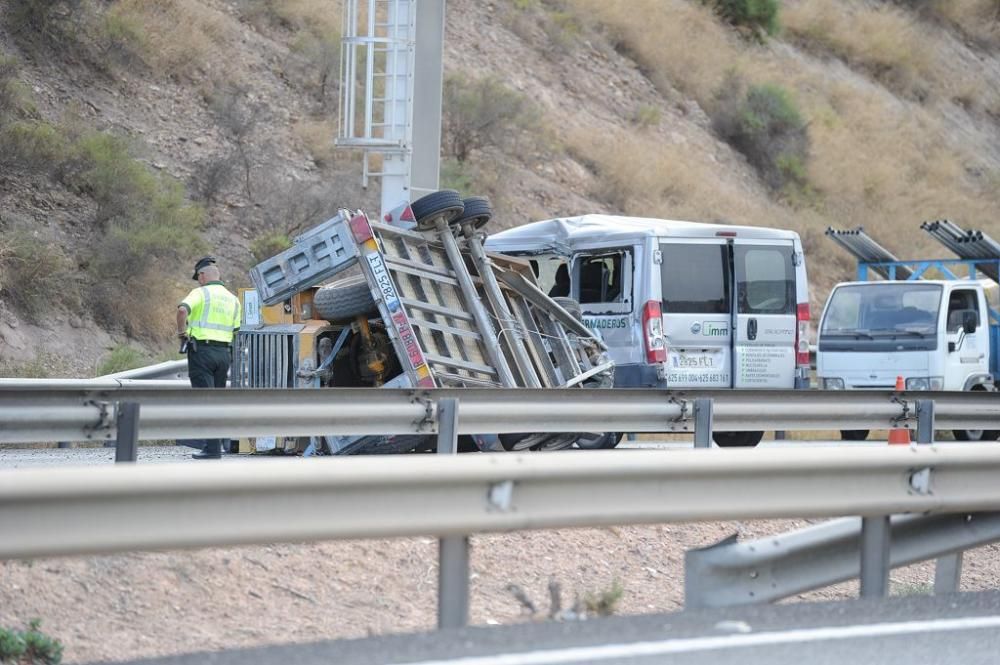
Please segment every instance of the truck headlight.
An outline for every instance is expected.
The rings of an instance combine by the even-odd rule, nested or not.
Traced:
[[[925,377],[912,377],[906,379],[905,384],[906,391],[925,391],[930,389],[930,380]]]
[[[940,391],[944,389],[944,381],[943,377],[929,377],[929,389],[933,391]]]
[[[823,388],[826,390],[845,390],[845,385],[844,380],[840,378],[823,378]]]

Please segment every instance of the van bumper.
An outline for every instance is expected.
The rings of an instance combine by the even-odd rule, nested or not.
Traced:
[[[617,364],[615,368],[615,387],[620,388],[667,388],[665,379],[660,378],[657,365],[633,364]]]

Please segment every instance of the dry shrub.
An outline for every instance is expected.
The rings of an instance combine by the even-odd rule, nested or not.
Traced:
[[[801,0],[787,5],[783,14],[783,22],[788,32],[797,38],[798,43],[806,49],[828,51],[843,59],[853,66],[864,68],[875,78],[898,92],[921,98],[927,94],[926,81],[940,82],[942,76],[935,68],[935,55],[941,48],[939,38],[919,24],[910,13],[889,5],[874,6],[854,0],[832,3],[822,0]]]
[[[131,338],[155,344],[167,344],[175,335],[174,316],[177,304],[183,299],[186,292],[179,282],[179,277],[191,277],[185,266],[171,273],[160,264],[146,263],[130,270],[123,266],[117,279],[109,278],[96,283],[92,288],[93,299],[90,304],[96,319],[103,324],[123,331]]]
[[[80,287],[75,264],[46,233],[24,226],[4,228],[0,234],[0,295],[25,317],[34,322],[40,322],[55,308],[65,307],[74,310],[80,307]]]
[[[338,133],[336,123],[330,120],[308,120],[295,125],[294,131],[303,144],[315,163],[322,168],[333,164],[341,158],[351,156],[344,150],[337,150],[334,144],[334,139]]]
[[[120,40],[158,73],[179,78],[190,77],[211,62],[224,63],[225,44],[230,41],[231,29],[224,15],[195,0],[159,0],[155,3],[144,0],[121,0],[109,9],[105,17],[105,29],[109,37]]]
[[[308,29],[317,33],[334,33],[340,31],[342,16],[340,9],[341,3],[328,0],[250,0],[245,3],[244,13],[251,22],[259,23],[268,22],[296,30]],[[358,20],[365,20],[365,16],[360,16]]]
[[[967,35],[975,40],[981,45],[987,47],[995,47],[1000,46],[1000,3],[995,0],[933,0],[929,3],[928,12],[954,25]]]
[[[571,5],[602,24],[617,43],[618,49],[627,53],[643,66],[653,82],[664,92],[675,86],[703,103],[708,102],[729,68],[736,62],[744,61],[744,47],[718,20],[710,7],[681,0],[631,0],[627,2],[608,2],[604,0],[579,0]]]

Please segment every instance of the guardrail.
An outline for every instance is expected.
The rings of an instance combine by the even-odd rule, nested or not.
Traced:
[[[116,379],[129,380],[168,380],[187,381],[187,360],[176,360],[174,361],[167,361],[151,365],[106,375],[97,378],[100,380],[112,380]]]
[[[50,381],[0,380],[0,443],[52,441],[111,441],[117,437],[119,404],[139,403],[138,437],[142,439],[213,438],[273,435],[298,436],[349,434],[437,434],[440,401],[459,400],[458,433],[573,432],[695,432],[697,401],[711,410],[702,421],[710,431],[882,429],[893,427],[918,428],[917,401],[933,405],[935,426],[941,429],[973,429],[1000,430],[1000,399],[989,393],[858,391],[712,391],[533,389],[326,389],[322,390],[254,389],[198,390],[169,384],[151,388],[143,382],[66,382],[54,387]]]
[[[685,451],[475,455],[446,460],[424,456],[325,459],[303,464],[297,460],[216,465],[0,471],[0,558],[23,557],[177,547],[427,534],[441,537],[439,626],[464,625],[468,612],[468,534],[491,531],[679,521],[861,515],[861,595],[883,595],[887,590],[891,533],[889,514],[1000,511],[1000,446],[982,443],[874,448]],[[439,452],[455,452],[459,433],[618,431],[695,433],[696,445],[707,446],[712,430],[917,428],[917,440],[930,443],[935,428],[1000,429],[1000,402],[991,394],[789,391],[525,390],[479,389],[435,390],[198,390],[168,386],[153,389],[124,383],[0,381],[0,442],[118,438],[119,459],[135,460],[136,439],[279,435],[436,433]],[[971,535],[961,542],[970,546],[1000,536],[999,528],[991,535]],[[330,507],[352,506],[330,521]],[[956,549],[921,549],[927,557]]]

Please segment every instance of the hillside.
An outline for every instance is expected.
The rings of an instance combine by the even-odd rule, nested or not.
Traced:
[[[675,0],[447,0],[446,101],[457,110],[501,109],[489,130],[473,135],[458,113],[446,118],[443,184],[494,199],[498,228],[554,216],[594,211],[794,228],[805,240],[815,315],[832,284],[851,275],[850,259],[821,234],[826,227],[863,225],[901,257],[946,254],[918,229],[919,221],[943,217],[1000,235],[1000,27],[996,0],[783,1],[775,21],[745,19],[731,10],[748,2]],[[332,0],[0,0],[0,375],[85,376],[126,364],[171,357],[172,306],[186,289],[191,261],[209,251],[219,257],[229,283],[246,284],[246,268],[340,207],[375,209],[379,193],[361,189],[359,154],[334,149],[341,7]]]

